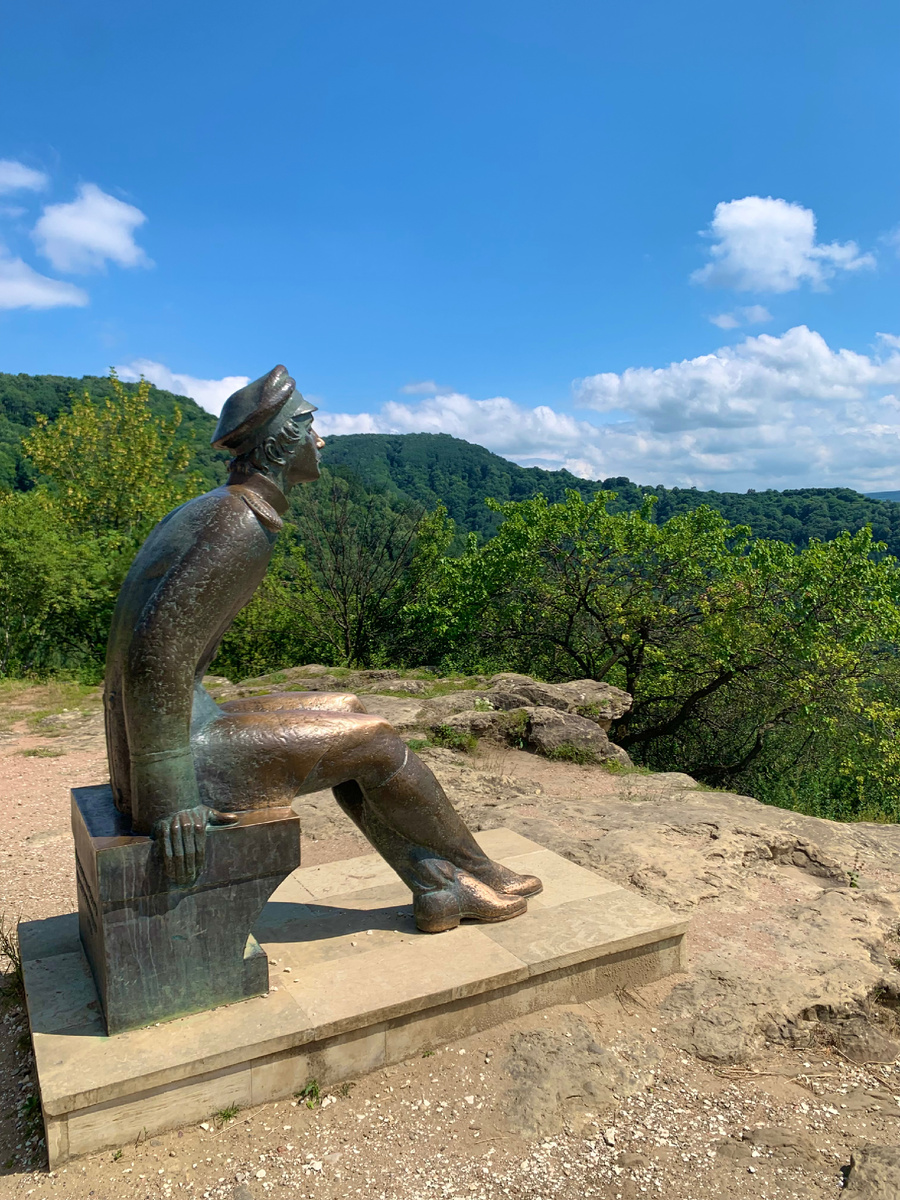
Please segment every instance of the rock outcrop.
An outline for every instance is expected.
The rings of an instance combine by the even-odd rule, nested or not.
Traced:
[[[362,697],[367,711],[386,717],[403,734],[432,733],[445,726],[461,733],[527,748],[551,757],[615,762],[631,765],[626,751],[610,742],[607,734],[612,724],[631,709],[631,696],[612,685],[587,679],[555,684],[543,683],[523,674],[500,673],[488,678],[474,675],[465,680],[466,687],[429,697],[425,694],[452,681],[403,677],[399,670],[340,671],[313,664],[231,684],[220,677],[207,677],[207,684],[217,700],[272,692],[298,690],[354,692]]]

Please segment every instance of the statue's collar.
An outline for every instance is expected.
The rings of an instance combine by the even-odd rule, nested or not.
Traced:
[[[279,533],[283,527],[283,515],[287,512],[289,505],[286,495],[272,480],[261,474],[255,473],[248,476],[231,475],[226,486],[227,492],[240,497],[266,529],[275,534]]]
[[[257,473],[243,477],[239,481],[241,487],[254,491],[258,494],[282,516],[288,511],[289,503],[287,496],[271,479],[264,475]]]

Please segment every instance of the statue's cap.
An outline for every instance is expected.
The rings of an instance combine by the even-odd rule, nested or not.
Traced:
[[[296,384],[283,365],[277,365],[267,374],[233,393],[225,402],[211,442],[215,448],[227,450],[234,456],[245,454],[270,436],[275,436],[286,420],[307,415],[317,410],[296,389]]]

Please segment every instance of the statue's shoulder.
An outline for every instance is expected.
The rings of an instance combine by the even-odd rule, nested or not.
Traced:
[[[266,499],[253,489],[239,484],[231,484],[223,487],[220,491],[227,493],[247,506],[265,528],[272,533],[278,533],[283,527],[283,520],[277,511]]]

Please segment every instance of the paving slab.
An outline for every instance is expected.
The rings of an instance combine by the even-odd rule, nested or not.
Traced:
[[[409,893],[377,854],[296,870],[274,893],[253,931],[269,957],[269,994],[159,1024],[106,1036],[98,998],[81,948],[75,915],[21,925],[24,976],[51,1165],[203,1118],[227,1102],[243,1106],[287,1098],[313,1077],[324,1088],[542,1007],[588,999],[626,984],[642,984],[681,969],[686,920],[507,829],[477,835],[487,854],[513,869],[540,875],[546,890],[530,901],[528,914],[498,925],[466,924],[440,935],[420,934],[415,927]]]

